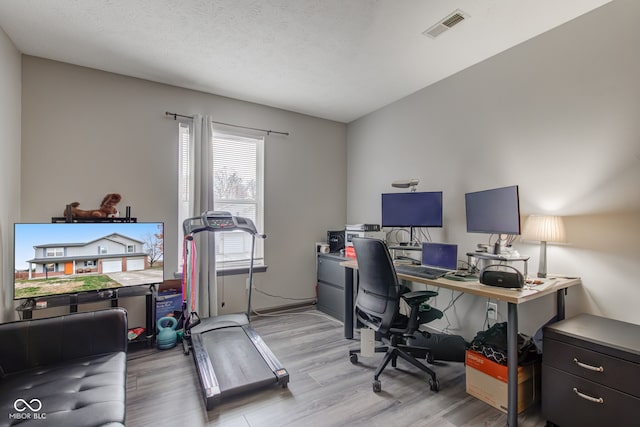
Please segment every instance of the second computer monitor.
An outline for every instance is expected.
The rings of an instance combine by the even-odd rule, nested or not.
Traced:
[[[468,193],[465,194],[467,232],[472,233],[504,234],[511,235],[520,235],[520,219],[518,186],[513,186]]]

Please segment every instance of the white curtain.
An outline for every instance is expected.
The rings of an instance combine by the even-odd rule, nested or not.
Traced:
[[[189,187],[191,190],[189,212],[191,217],[199,216],[206,211],[212,211],[214,207],[214,195],[212,173],[213,164],[212,137],[212,117],[207,115],[194,115],[190,132],[189,162],[191,166],[190,171],[190,183]],[[196,309],[200,317],[204,318],[218,315],[215,251],[215,233],[203,232],[195,236],[197,259],[197,268],[195,282],[195,291]]]

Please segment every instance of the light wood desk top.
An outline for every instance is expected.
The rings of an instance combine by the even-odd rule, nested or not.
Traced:
[[[405,274],[401,273],[397,273],[398,278],[410,281],[458,291],[515,304],[521,304],[531,300],[539,298],[546,295],[553,294],[559,290],[581,284],[580,278],[551,277],[547,278],[547,283],[540,286],[537,290],[535,286],[521,289],[509,289],[491,286],[482,284],[476,281],[461,281],[444,278],[430,279]],[[358,269],[357,260],[350,260],[339,263],[346,268]]]

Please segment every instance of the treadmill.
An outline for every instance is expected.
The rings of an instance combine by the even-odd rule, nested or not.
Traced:
[[[185,237],[185,267],[187,267],[188,242],[193,240],[195,235],[202,232],[214,232],[236,230],[247,232],[252,236],[251,260],[249,270],[249,281],[247,313],[220,315],[201,320],[195,311],[189,311],[189,301],[191,297],[191,288],[186,277],[188,272],[185,268],[183,282],[183,304],[184,330],[183,348],[185,355],[192,353],[200,381],[207,410],[211,410],[222,398],[239,394],[276,384],[286,388],[289,380],[289,374],[257,333],[250,325],[251,303],[255,241],[256,237],[266,238],[258,233],[254,224],[250,219],[232,215],[228,212],[220,211],[207,211],[200,216],[186,219],[182,224]]]

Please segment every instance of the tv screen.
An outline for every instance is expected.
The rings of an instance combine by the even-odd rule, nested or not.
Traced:
[[[163,246],[164,228],[163,223],[142,223],[136,222],[120,223],[18,223],[14,225],[14,258],[15,262],[14,283],[14,299],[23,299],[102,290],[127,286],[134,286],[158,283],[163,281]]]
[[[519,235],[521,231],[520,218],[518,185],[468,193],[465,194],[467,232],[474,233],[503,234]]]
[[[390,193],[382,194],[382,227],[442,227],[443,219],[442,196],[442,191],[437,192],[420,192],[398,193]]]

